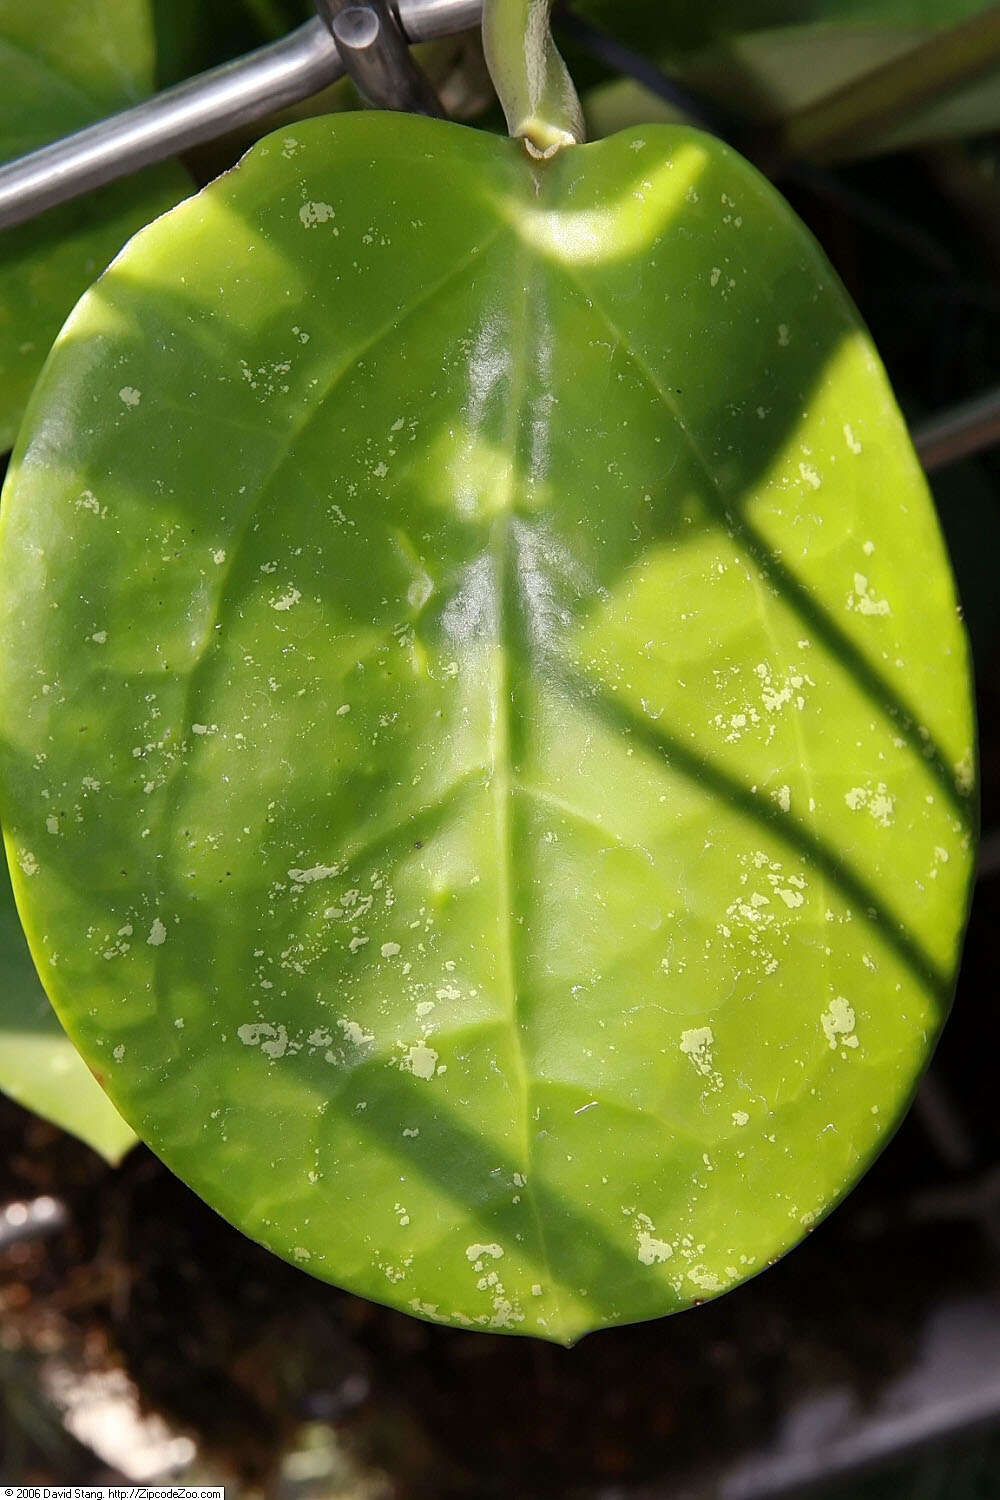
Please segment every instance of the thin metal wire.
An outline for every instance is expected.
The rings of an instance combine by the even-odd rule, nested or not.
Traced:
[[[577,14],[567,6],[560,6],[553,15],[556,28],[566,38],[612,71],[627,75],[657,96],[683,113],[692,123],[746,151],[746,121],[703,93],[690,87],[668,73],[655,62]]]
[[[0,168],[0,229],[30,220],[45,210],[310,97],[343,75],[345,70],[333,37],[318,16],[279,41],[163,92],[131,108],[44,147]],[[397,0],[397,13],[407,41],[414,42],[455,34],[479,24],[483,0]]]

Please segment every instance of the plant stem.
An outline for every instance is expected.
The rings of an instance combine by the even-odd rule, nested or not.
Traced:
[[[995,4],[986,11],[929,38],[919,46],[838,89],[789,117],[781,133],[782,150],[790,157],[816,160],[840,156],[909,119],[922,107],[941,99],[1000,65],[1000,4]]]
[[[538,158],[548,158],[566,146],[583,141],[584,133],[582,110],[572,80],[553,40],[550,25],[551,0],[483,0],[483,42],[487,65],[506,117],[510,137],[523,140],[529,153]]]

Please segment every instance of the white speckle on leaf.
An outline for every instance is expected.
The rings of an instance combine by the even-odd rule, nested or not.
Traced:
[[[416,1077],[426,1080],[433,1078],[437,1069],[439,1053],[421,1041],[406,1049],[399,1063],[400,1070],[412,1073]]]
[[[301,869],[293,868],[288,871],[288,878],[295,884],[304,885],[336,876],[339,872],[339,866],[327,866],[320,863],[308,869]]]
[[[849,450],[856,455],[862,453],[862,443],[855,437],[850,423],[845,423],[843,427],[843,432],[846,444]]]
[[[737,1110],[732,1112],[732,1123],[738,1127],[742,1127],[748,1124],[750,1116],[746,1111],[741,1110]]]
[[[637,1239],[637,1259],[639,1263],[648,1266],[665,1262],[673,1253],[673,1246],[655,1235],[653,1222],[646,1214],[637,1213],[635,1217],[635,1228]]]
[[[854,1034],[856,1022],[854,1009],[843,996],[836,996],[831,1001],[827,1009],[821,1016],[821,1026],[831,1049],[835,1049],[841,1045],[852,1048],[858,1047],[858,1037]]]
[[[281,613],[289,610],[301,600],[301,592],[293,586],[289,586],[283,594],[270,600],[271,608]]]
[[[407,603],[414,609],[421,609],[433,593],[433,581],[425,574],[409,583],[406,594]]]
[[[374,1034],[365,1030],[357,1021],[344,1018],[340,1018],[337,1023],[343,1032],[346,1040],[356,1046],[369,1045],[375,1041]]]
[[[238,1039],[246,1046],[260,1046],[261,1050],[274,1061],[284,1056],[288,1043],[287,1029],[281,1023],[273,1024],[265,1022],[244,1023],[237,1030]]]
[[[503,1258],[504,1253],[503,1247],[496,1243],[481,1244],[473,1243],[466,1248],[466,1256],[471,1264],[486,1257],[497,1259]]]
[[[299,220],[305,228],[313,228],[333,220],[335,216],[333,206],[328,203],[320,201],[308,201],[299,207]]]
[[[389,958],[398,955],[401,950],[398,943],[389,941],[382,944],[380,950],[382,957]]]
[[[845,795],[845,803],[851,811],[867,811],[877,824],[882,827],[889,827],[894,820],[895,799],[883,782],[850,788]]]
[[[699,1073],[705,1076],[711,1076],[713,1069],[713,1058],[714,1036],[712,1029],[708,1026],[686,1030],[681,1033],[679,1045],[681,1052],[689,1058]]]
[[[847,608],[866,616],[885,616],[891,613],[889,602],[885,599],[877,597],[866,576],[856,572],[853,581],[853,592],[848,595]]]
[[[162,945],[165,941],[167,934],[167,930],[161,919],[157,916],[152,923],[149,934],[147,938],[147,944],[154,947]]]
[[[137,407],[141,400],[141,391],[134,387],[130,386],[125,386],[119,390],[119,398],[125,405],[131,408]]]
[[[113,1048],[113,1056],[116,1061],[121,1061],[125,1055],[125,1044],[120,1043]]]

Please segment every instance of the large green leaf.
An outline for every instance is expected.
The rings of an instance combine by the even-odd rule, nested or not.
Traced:
[[[148,0],[152,8],[156,42],[157,79],[161,85],[176,82],[278,38],[306,20],[316,9],[305,0]]]
[[[177,1172],[242,1229],[321,1276],[426,1317],[570,1340],[589,1328],[675,1310],[741,1281],[792,1245],[859,1175],[900,1117],[948,1007],[970,870],[971,709],[965,638],[927,489],[875,353],[826,261],[789,209],[746,163],[698,132],[658,126],[567,151],[534,170],[513,143],[439,122],[365,114],[305,122],[265,140],[231,173],[140,235],[70,318],[38,388],[9,478],[0,530],[1,798],[22,913],[48,993],[127,1118]]]
[[[28,6],[17,0],[0,0],[0,161],[6,161],[134,102],[152,89],[154,64],[149,0],[40,0]],[[30,224],[0,233],[0,453],[11,446],[26,400],[53,338],[75,301],[134,232],[191,190],[182,169],[171,165],[150,170],[47,214]]]
[[[0,1088],[11,1098],[74,1134],[112,1162],[118,1162],[135,1141],[135,1135],[118,1114],[65,1033],[38,981],[14,906],[5,860],[0,862],[0,1076]]]

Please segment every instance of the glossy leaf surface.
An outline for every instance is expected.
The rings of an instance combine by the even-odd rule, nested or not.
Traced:
[[[229,175],[140,235],[74,312],[39,386],[6,490],[0,537],[0,705],[3,807],[22,912],[49,995],[126,1116],[175,1170],[244,1230],[322,1277],[426,1317],[570,1341],[588,1328],[666,1313],[734,1285],[790,1246],[855,1180],[899,1118],[948,1006],[970,870],[971,721],[965,639],[927,490],[872,346],[818,249],[772,188],[728,150],[690,130],[658,126],[567,151],[535,169],[513,143],[436,122],[361,114],[302,123],[263,142]]]
[[[66,1035],[39,982],[18,920],[5,863],[0,874],[0,1089],[18,1103],[69,1131],[115,1164],[135,1141],[135,1135],[121,1118]]]
[[[6,161],[125,107],[152,90],[154,66],[152,27],[147,0],[40,0],[28,6],[16,0],[0,0],[0,161]],[[79,296],[132,234],[190,190],[187,177],[178,166],[157,167],[48,213],[32,223],[0,232],[0,453],[11,446],[24,405],[53,338]]]

